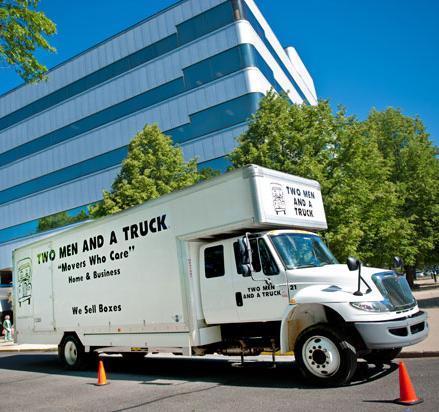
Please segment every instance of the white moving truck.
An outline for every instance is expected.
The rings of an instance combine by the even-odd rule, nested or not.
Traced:
[[[317,182],[251,165],[119,213],[84,224],[14,251],[15,319],[18,342],[59,344],[59,358],[70,368],[79,368],[89,353],[99,349],[107,351],[112,348],[125,354],[143,356],[147,352],[168,352],[190,355],[217,353],[225,355],[256,355],[264,351],[294,352],[297,364],[305,377],[324,384],[345,384],[352,378],[359,356],[373,361],[392,360],[403,347],[423,340],[428,334],[426,315],[420,311],[404,277],[392,271],[363,267],[361,277],[357,275],[358,262],[351,258],[350,267],[337,261],[315,232],[327,228],[320,187]]]

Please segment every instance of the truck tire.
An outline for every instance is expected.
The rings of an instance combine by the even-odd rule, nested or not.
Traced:
[[[67,369],[73,370],[77,370],[81,369],[85,367],[87,363],[87,355],[85,352],[84,347],[78,338],[74,335],[66,335],[63,339],[61,343],[58,347],[58,355],[60,360]]]
[[[368,354],[363,356],[363,357],[368,363],[379,364],[389,363],[400,354],[402,348],[393,348],[391,349],[373,350],[369,353]]]
[[[342,334],[334,330],[326,324],[319,324],[305,329],[297,338],[294,350],[295,359],[301,373],[310,383],[325,386],[339,386],[348,384],[355,372],[357,365],[357,355],[355,349]]]

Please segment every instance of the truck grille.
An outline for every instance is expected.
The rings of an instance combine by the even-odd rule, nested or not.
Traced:
[[[386,272],[384,273],[379,273],[372,276],[374,282],[382,294],[384,298],[388,300],[394,306],[396,311],[406,310],[410,309],[416,305],[416,300],[413,296],[410,288],[405,278],[393,272]]]

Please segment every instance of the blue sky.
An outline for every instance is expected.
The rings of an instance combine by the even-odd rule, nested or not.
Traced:
[[[434,144],[439,147],[439,2],[435,0],[331,0],[309,0],[305,1],[281,0],[255,0],[284,47],[291,45],[297,49],[314,80],[318,96],[330,100],[334,107],[342,103],[350,113],[364,119],[372,107],[382,110],[389,106],[401,109],[404,114],[411,116],[419,115],[424,122]],[[76,0],[72,2],[56,0],[41,0],[40,7],[57,25],[58,33],[50,42],[59,50],[55,55],[38,52],[38,57],[49,68],[54,66],[175,2],[175,0],[94,0]],[[0,95],[22,82],[11,68],[0,67]]]

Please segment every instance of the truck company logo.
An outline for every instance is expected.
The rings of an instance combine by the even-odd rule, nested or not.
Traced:
[[[18,301],[20,308],[23,302],[27,302],[29,306],[31,301],[32,283],[32,263],[30,258],[25,258],[18,263],[17,287],[18,291]]]
[[[163,214],[156,217],[131,224],[118,229],[116,227],[107,237],[102,234],[97,234],[72,243],[61,245],[56,249],[42,251],[36,255],[36,260],[39,265],[50,263],[58,259],[60,260],[79,255],[81,253],[85,253],[97,251],[105,246],[116,247],[121,247],[122,249],[109,251],[109,258],[113,261],[128,258],[129,254],[135,250],[135,245],[125,245],[128,242],[164,231],[169,230],[166,221],[167,214]],[[60,264],[59,269],[63,271],[85,267],[85,261],[81,260],[81,262],[70,264]],[[89,256],[90,265],[101,264],[106,262],[108,257],[97,255]]]
[[[271,183],[271,190],[273,202],[273,206],[277,216],[280,213],[286,214],[286,204],[282,187],[282,185],[278,183]]]
[[[313,190],[302,188],[295,186],[282,185],[281,183],[275,182],[270,182],[270,188],[273,208],[277,216],[278,215],[287,215],[287,211],[290,216],[294,216],[298,218],[315,218],[314,209],[314,204],[316,201],[316,194]]]
[[[127,267],[123,262],[135,259],[140,259],[139,254],[143,253],[144,246],[136,242],[146,237],[157,236],[161,232],[167,231],[170,227],[167,218],[167,214],[163,213],[148,219],[129,222],[124,221],[124,225],[112,227],[102,233],[89,231],[84,235],[69,242],[64,242],[49,249],[36,251],[34,262],[38,265],[54,265],[50,269],[54,275],[70,288],[80,288],[90,284],[111,282],[115,279],[127,276]],[[95,303],[87,305],[75,304],[72,308],[72,316],[81,316],[91,314],[103,314],[111,312],[120,312],[124,310],[124,306],[116,301],[111,304]],[[30,279],[31,269],[30,259],[26,259],[19,263],[20,273],[19,280],[20,284],[19,301],[23,302],[30,298],[31,283]]]

